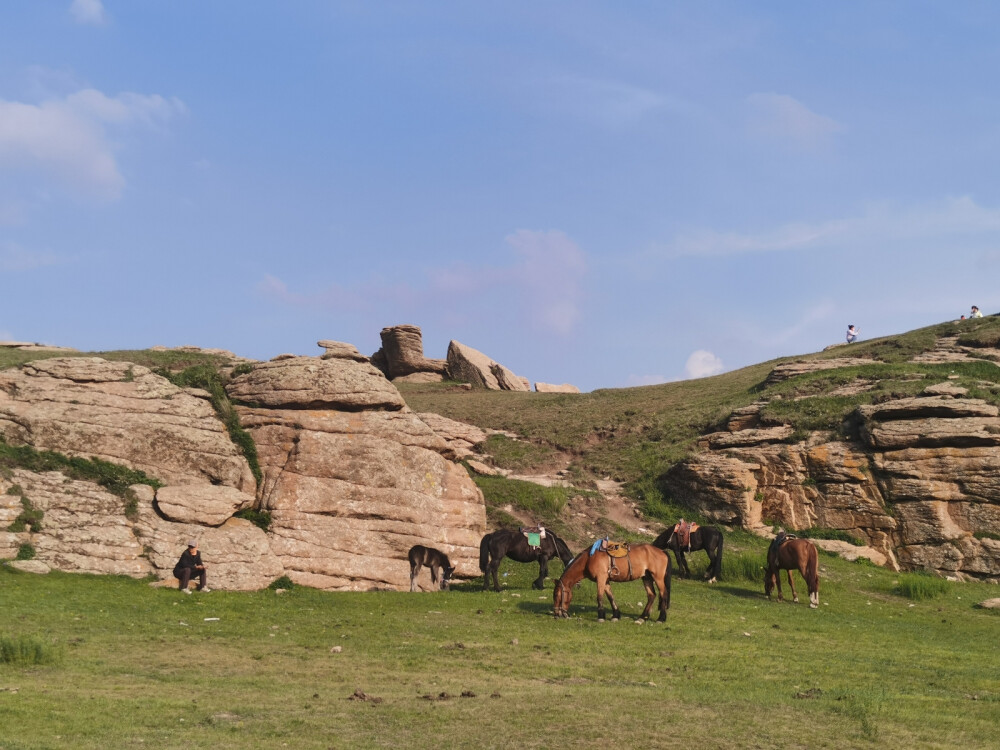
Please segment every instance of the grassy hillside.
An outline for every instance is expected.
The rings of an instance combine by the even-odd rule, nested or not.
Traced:
[[[552,583],[542,593],[529,588],[536,566],[504,562],[502,593],[482,592],[478,579],[441,595],[388,592],[333,594],[300,588],[287,592],[184,594],[124,578],[61,574],[38,576],[0,568],[0,746],[6,750],[37,748],[357,748],[523,748],[590,747],[601,737],[643,747],[800,747],[823,748],[992,746],[1000,719],[1000,667],[995,646],[999,614],[973,605],[997,593],[994,585],[946,583],[932,600],[904,598],[899,577],[888,571],[822,555],[821,609],[766,601],[761,584],[732,575],[718,586],[675,580],[668,624],[633,624],[645,597],[640,582],[614,585],[626,619],[619,623],[596,623],[594,584],[584,583],[575,593],[569,621],[551,617]],[[742,568],[758,576],[764,542],[733,534],[726,571]]]
[[[653,515],[672,516],[675,511],[660,491],[658,478],[695,448],[698,436],[722,428],[733,409],[758,401],[768,401],[761,416],[776,423],[790,423],[797,429],[790,441],[802,440],[814,429],[848,436],[851,427],[843,422],[859,405],[914,395],[929,384],[950,379],[969,390],[971,395],[1000,404],[1000,370],[989,351],[983,351],[980,361],[924,365],[910,360],[934,349],[944,337],[958,336],[957,343],[982,350],[1000,341],[1000,317],[989,318],[945,323],[898,335],[834,348],[828,351],[780,359],[712,377],[637,388],[600,390],[585,394],[542,394],[464,390],[452,384],[400,385],[407,403],[416,411],[431,411],[482,427],[510,431],[524,438],[516,455],[505,449],[502,438],[493,438],[485,451],[502,456],[504,468],[534,470],[559,458],[570,460],[571,475],[581,481],[606,476],[627,482],[627,491]],[[849,365],[803,375],[770,386],[763,383],[773,368],[783,362],[834,359],[875,360],[875,364]],[[839,395],[851,384],[866,389],[849,395]]]

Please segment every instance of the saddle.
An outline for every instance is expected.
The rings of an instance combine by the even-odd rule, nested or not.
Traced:
[[[675,526],[673,530],[677,537],[679,546],[690,550],[690,539],[691,533],[699,528],[698,524],[694,522],[687,522],[682,518]]]
[[[596,541],[592,546],[589,553],[592,555],[598,550],[606,552],[610,556],[609,577],[613,578],[614,573],[620,572],[616,565],[616,559],[629,558],[630,545],[625,542],[611,542],[608,537]],[[628,559],[629,577],[631,577],[631,561]]]
[[[539,526],[527,527],[520,527],[520,532],[526,537],[529,548],[539,549],[541,545],[541,540],[545,538],[546,532],[545,528],[540,525]]]
[[[769,554],[778,550],[782,544],[790,540],[798,538],[793,534],[787,534],[784,530],[780,530],[772,541],[769,547]]]

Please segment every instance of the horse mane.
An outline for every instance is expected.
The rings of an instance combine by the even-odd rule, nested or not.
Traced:
[[[556,548],[557,554],[567,567],[574,557],[566,542],[553,531],[546,529],[546,534],[552,537]]]

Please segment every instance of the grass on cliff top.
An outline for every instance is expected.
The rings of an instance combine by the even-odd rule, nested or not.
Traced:
[[[645,597],[640,581],[613,587],[625,617],[620,623],[596,623],[594,585],[587,581],[575,590],[569,621],[551,618],[552,581],[540,592],[529,587],[538,567],[505,561],[501,568],[502,593],[482,592],[479,578],[445,593],[326,593],[298,586],[288,592],[184,594],[124,578],[54,573],[39,577],[0,567],[0,640],[28,643],[53,656],[49,663],[0,662],[0,748],[302,748],[582,748],[614,736],[630,747],[696,747],[924,748],[993,746],[1000,721],[1000,665],[995,646],[1000,613],[975,608],[974,603],[996,595],[996,586],[951,583],[935,598],[921,602],[897,595],[899,575],[821,554],[821,608],[766,601],[759,583],[733,578],[714,586],[675,579],[668,624],[633,624]],[[749,561],[762,559],[765,542],[732,535],[726,555]],[[703,554],[694,553],[692,566],[703,566]]]
[[[111,361],[126,361],[153,369],[160,368],[174,372],[200,365],[210,365],[214,367],[231,364],[230,360],[226,357],[195,352],[140,350],[123,350],[84,352],[44,351],[24,351],[0,346],[0,370],[18,367],[30,361],[64,357],[98,357]]]

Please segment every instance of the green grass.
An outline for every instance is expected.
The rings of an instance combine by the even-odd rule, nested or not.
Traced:
[[[0,470],[8,473],[14,468],[20,468],[35,472],[58,471],[71,478],[91,481],[95,482],[119,497],[125,498],[129,487],[135,484],[144,484],[157,488],[163,486],[159,480],[149,477],[143,472],[96,458],[86,459],[79,457],[70,457],[54,451],[40,451],[28,445],[10,445],[0,436]]]
[[[576,589],[569,621],[552,618],[552,582],[541,592],[528,588],[538,568],[504,561],[501,593],[481,592],[481,579],[456,584],[450,593],[326,593],[298,586],[287,592],[182,594],[125,578],[62,574],[31,575],[0,567],[0,635],[47,645],[62,657],[48,664],[0,664],[0,746],[7,748],[282,748],[545,748],[590,746],[600,737],[646,747],[790,747],[831,748],[992,746],[1000,716],[1000,677],[995,646],[1000,614],[973,606],[996,593],[990,585],[949,583],[946,592],[928,604],[895,595],[896,576],[889,571],[822,558],[821,608],[766,601],[758,584],[733,579],[714,585],[675,579],[668,624],[633,624],[645,597],[641,583],[614,584],[615,596],[626,617],[621,623],[596,623],[594,585],[586,582]],[[762,555],[765,543],[736,538],[737,552]],[[382,702],[349,699],[357,692]]]
[[[552,463],[556,455],[556,451],[549,446],[512,439],[502,434],[494,434],[475,447],[476,452],[489,455],[492,464],[499,468],[516,472],[524,473],[546,468]]]
[[[13,638],[0,635],[0,665],[29,666],[51,664],[57,661],[58,655],[53,647],[32,637],[24,636]]]
[[[944,595],[949,589],[948,581],[933,575],[920,571],[900,575],[897,590],[900,595],[915,601],[921,601]]]
[[[544,487],[534,483],[515,479],[477,475],[473,479],[483,493],[488,508],[502,509],[507,505],[527,513],[538,520],[550,522],[555,521],[572,496],[580,494],[579,490],[562,487]]]

